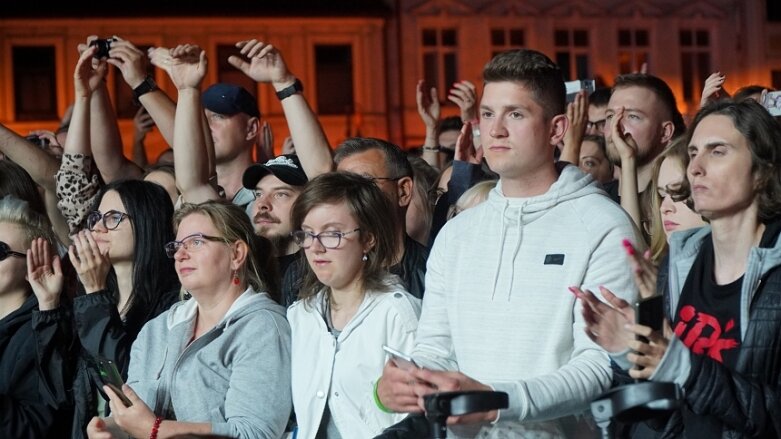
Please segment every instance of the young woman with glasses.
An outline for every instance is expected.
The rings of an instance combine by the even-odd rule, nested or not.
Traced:
[[[172,260],[167,257],[163,247],[174,236],[171,222],[173,207],[166,191],[159,185],[139,180],[123,180],[104,186],[99,193],[92,211],[87,216],[87,228],[74,235],[68,254],[84,293],[75,297],[71,307],[61,303],[59,291],[50,291],[47,297],[39,297],[43,320],[36,328],[42,371],[48,391],[58,404],[76,404],[72,437],[83,437],[87,422],[94,415],[105,412],[105,398],[98,393],[100,380],[94,364],[96,359],[105,358],[114,361],[123,377],[127,372],[131,345],[144,324],[170,307],[179,298],[179,285]]]
[[[405,416],[388,412],[375,405],[374,383],[381,375],[386,360],[383,344],[405,353],[412,349],[421,302],[403,289],[398,278],[389,274],[387,268],[392,265],[397,246],[394,210],[387,197],[368,179],[351,173],[329,173],[311,180],[292,207],[293,239],[303,248],[308,264],[299,300],[288,309],[288,317],[292,331],[292,378],[293,400],[298,426],[298,437],[303,439],[352,437],[359,438],[372,437]]]
[[[178,303],[146,325],[133,345],[127,383],[121,390],[133,404],[127,408],[114,391],[105,386],[106,393],[110,396],[111,418],[95,418],[88,429],[89,438],[111,437],[109,432],[117,426],[122,430],[112,437],[165,438],[188,433],[247,439],[281,437],[291,412],[290,383],[290,329],[285,317],[285,309],[277,303],[278,282],[275,278],[275,262],[269,241],[254,234],[253,226],[242,208],[224,202],[211,201],[201,204],[185,204],[175,215],[176,239],[165,245],[165,250],[175,265],[182,286],[192,295],[192,299]]]

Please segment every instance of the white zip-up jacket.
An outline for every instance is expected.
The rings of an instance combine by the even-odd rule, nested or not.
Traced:
[[[587,338],[581,312],[581,305],[567,289],[571,286],[581,286],[598,294],[598,286],[603,285],[633,304],[637,293],[621,242],[625,239],[640,242],[630,217],[597,187],[592,178],[574,166],[565,166],[557,180],[545,194],[529,198],[508,198],[503,195],[501,181],[489,194],[487,201],[464,212],[445,225],[436,240],[428,260],[425,297],[413,357],[420,365],[439,370],[456,370],[509,395],[509,409],[500,411],[499,422],[486,430],[523,437],[526,432],[545,432],[547,437],[564,437],[567,433],[562,423],[544,421],[583,412],[591,401],[609,386],[612,376],[607,353]],[[451,437],[474,436],[479,427],[452,431]]]
[[[385,413],[378,408],[373,399],[374,382],[381,376],[386,360],[383,344],[405,353],[412,351],[420,309],[420,300],[411,295],[400,285],[396,284],[387,292],[367,292],[357,312],[336,339],[329,331],[323,316],[323,291],[308,302],[298,301],[289,308],[287,314],[292,333],[292,388],[294,408],[298,425],[297,439],[314,439],[327,403],[332,417],[343,438],[369,438],[381,433],[383,429],[403,419],[405,414]]]

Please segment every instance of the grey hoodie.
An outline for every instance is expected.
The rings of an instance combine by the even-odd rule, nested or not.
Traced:
[[[279,438],[283,434],[292,406],[290,379],[290,328],[285,316],[285,309],[264,294],[248,289],[237,299],[217,326],[190,344],[197,315],[197,303],[193,300],[177,303],[169,310],[145,325],[132,348],[128,377],[128,383],[140,397],[157,415],[186,422],[211,422],[213,434],[239,438]]]

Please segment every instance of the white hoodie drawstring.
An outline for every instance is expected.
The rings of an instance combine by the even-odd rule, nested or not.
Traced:
[[[506,236],[506,224],[505,213],[508,208],[509,203],[505,200],[503,208],[501,213],[502,223],[502,231],[500,237],[499,246],[500,250],[503,246],[504,240]],[[496,266],[492,289],[492,293],[491,300],[494,300],[497,286],[498,280],[502,259],[502,252],[500,252],[500,257],[498,262]]]

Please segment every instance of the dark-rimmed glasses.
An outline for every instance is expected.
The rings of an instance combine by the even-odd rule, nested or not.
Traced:
[[[307,249],[312,246],[316,238],[325,249],[334,249],[339,247],[342,237],[351,234],[360,230],[360,228],[353,229],[355,230],[345,232],[337,231],[325,231],[318,234],[302,230],[292,231],[291,235],[295,243],[302,248]]]
[[[114,210],[110,210],[103,214],[98,211],[94,211],[89,214],[87,218],[87,227],[90,231],[94,231],[96,225],[102,220],[103,225],[106,230],[115,230],[124,219],[129,218],[129,214]]]
[[[169,258],[174,258],[179,249],[183,247],[186,252],[195,252],[201,250],[206,242],[206,241],[221,242],[228,243],[224,238],[211,236],[200,233],[195,233],[185,237],[181,240],[175,240],[167,243],[164,247],[166,254]]]
[[[25,257],[26,259],[26,254],[14,251],[12,251],[7,243],[0,241],[0,261],[4,260],[10,256]]]
[[[606,124],[606,119],[600,119],[602,120],[592,121],[587,121],[586,125],[586,129],[589,130],[595,129],[598,133],[603,131]]]

